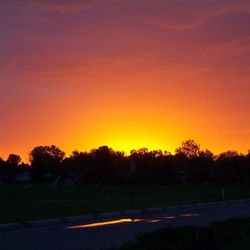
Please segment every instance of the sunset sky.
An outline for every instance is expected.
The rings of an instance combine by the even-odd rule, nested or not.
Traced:
[[[10,153],[20,154],[26,162],[29,151],[35,146],[55,144],[70,154],[72,150],[77,149],[85,151],[103,145],[107,145],[117,150],[128,150],[142,147],[172,151],[187,139],[194,139],[204,148],[208,148],[217,153],[230,149],[246,153],[250,145],[250,0],[69,0],[0,0],[0,156],[4,158]]]

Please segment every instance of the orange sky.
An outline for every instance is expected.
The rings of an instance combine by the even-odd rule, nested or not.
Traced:
[[[28,153],[34,146],[56,144],[69,154],[74,149],[87,150],[103,145],[108,145],[114,149],[127,151],[143,147],[172,151],[187,139],[195,139],[204,148],[208,148],[217,153],[230,149],[246,152],[250,147],[250,83],[249,79],[250,65],[250,4],[248,0],[164,0],[89,1],[83,0],[61,1],[39,0],[0,1],[0,142],[0,156],[4,158],[10,153],[21,154],[26,162]]]

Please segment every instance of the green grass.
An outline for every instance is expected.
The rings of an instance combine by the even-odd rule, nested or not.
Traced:
[[[155,232],[142,234],[137,237],[137,241],[134,243],[129,243],[124,245],[123,247],[119,248],[119,250],[195,250],[195,239],[196,231],[194,227],[182,227],[184,228],[172,229],[163,229]],[[115,248],[111,248],[110,250],[115,250]]]
[[[168,228],[159,230],[155,232],[143,234],[138,236],[136,242],[125,245],[118,250],[122,250],[193,250],[197,249],[208,250],[249,250],[250,242],[250,218],[246,219],[231,219],[224,222],[219,222],[210,224],[209,228],[202,228],[198,230],[194,227],[172,228],[173,229]]]
[[[130,209],[130,186],[87,186],[83,187],[63,188],[33,187],[35,188],[0,188],[0,223],[14,222],[17,221],[22,222],[33,219],[40,219],[58,217],[72,216],[88,214],[93,214],[110,211]],[[217,201],[221,200],[221,192],[222,186],[212,185],[187,186],[177,185],[175,186],[139,186],[135,187],[135,196],[134,209],[142,209],[150,207],[164,206],[174,204],[180,204],[196,202]],[[246,186],[236,185],[234,186],[225,186],[225,199],[231,199],[250,198],[250,187]]]

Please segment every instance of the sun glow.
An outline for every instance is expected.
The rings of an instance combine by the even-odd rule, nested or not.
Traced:
[[[30,149],[39,145],[57,145],[69,155],[73,150],[86,151],[105,145],[127,153],[131,150],[146,147],[152,150],[174,151],[184,140],[193,139],[203,147],[211,150],[216,154],[232,149],[245,153],[249,149],[250,133],[249,127],[250,121],[249,34],[250,8],[246,7],[246,0],[223,1],[195,1],[180,1],[186,4],[175,5],[168,1],[109,1],[95,0],[86,8],[73,3],[78,1],[33,1],[23,0],[24,4],[20,4],[16,1],[1,1],[0,5],[4,10],[0,17],[5,21],[1,31],[4,38],[0,47],[0,111],[1,115],[0,132],[0,157],[7,158],[10,153],[20,154],[25,162]],[[27,19],[30,25],[27,30]]]
[[[168,151],[173,153],[175,149],[180,143],[181,139],[173,136],[169,136],[168,131],[174,131],[174,128],[165,125],[167,124],[163,122],[156,121],[157,118],[154,118],[155,122],[153,123],[148,119],[144,117],[134,118],[136,117],[129,117],[129,114],[123,113],[124,117],[120,117],[120,119],[116,119],[116,115],[112,114],[107,114],[105,118],[101,117],[93,122],[88,137],[85,137],[78,141],[79,149],[85,146],[80,143],[85,142],[88,150],[104,145],[106,145],[112,148],[117,151],[122,151],[128,154],[134,149],[147,148],[150,150],[157,150]],[[80,138],[76,136],[78,139]]]

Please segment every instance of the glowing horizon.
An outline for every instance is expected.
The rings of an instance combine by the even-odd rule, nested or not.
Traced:
[[[116,150],[128,152],[133,149],[146,148],[173,152],[186,139],[194,139],[203,149],[207,148],[217,154],[227,150],[236,150],[244,153],[250,149],[250,64],[249,60],[250,52],[250,3],[245,0],[200,1],[196,0],[144,0],[113,1],[89,0],[56,1],[48,0],[20,1],[0,1],[0,56],[0,112],[1,116],[0,131],[0,157],[5,158],[11,153],[19,154],[26,162],[29,150],[36,146],[55,144],[69,155],[73,150],[86,151],[106,145]]]

